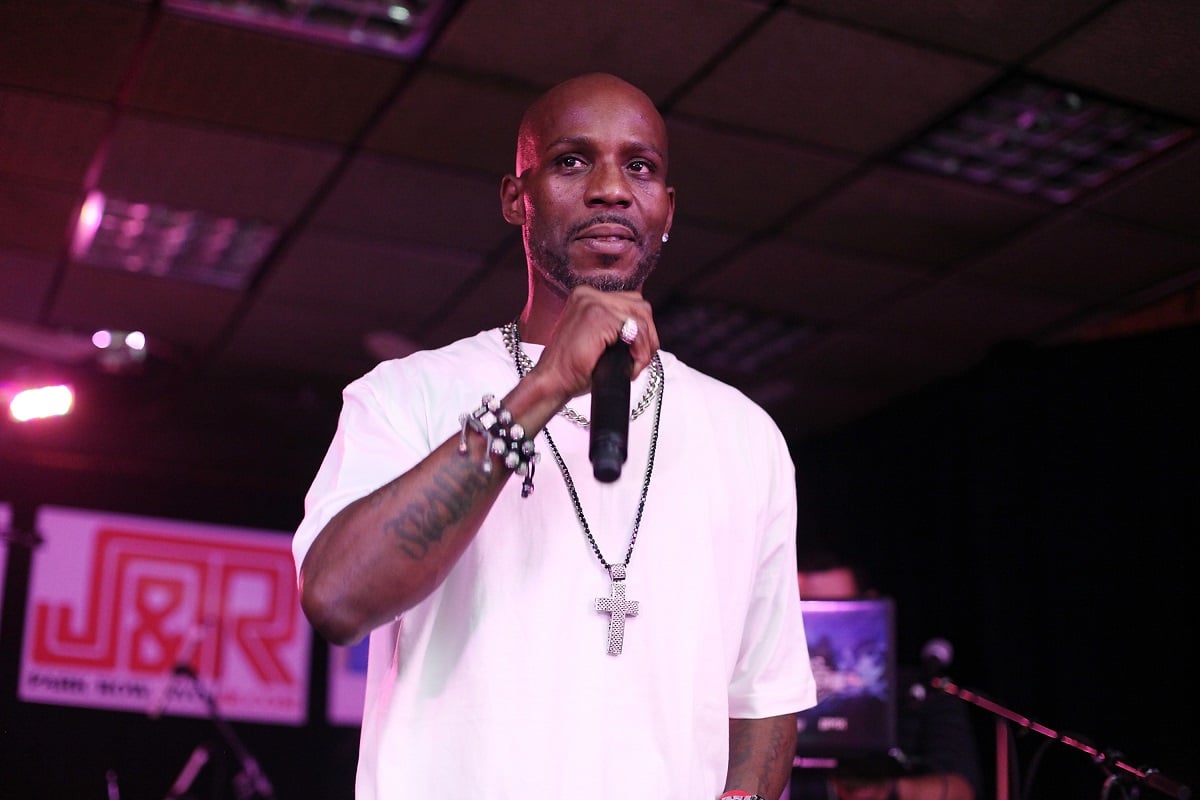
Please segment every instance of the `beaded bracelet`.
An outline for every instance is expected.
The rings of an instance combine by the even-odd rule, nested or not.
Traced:
[[[468,453],[467,436],[468,428],[483,435],[486,440],[486,452],[481,466],[483,473],[490,473],[492,469],[491,455],[502,456],[505,467],[524,476],[521,493],[526,498],[533,492],[533,479],[536,463],[540,458],[534,447],[533,439],[525,434],[523,426],[513,421],[513,416],[494,395],[489,393],[483,396],[480,407],[474,411],[460,415],[459,420],[462,426],[458,451],[463,454]]]

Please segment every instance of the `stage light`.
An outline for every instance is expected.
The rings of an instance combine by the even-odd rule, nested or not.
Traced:
[[[124,331],[103,329],[95,332],[92,336],[91,342],[99,351],[97,362],[102,369],[111,372],[124,372],[141,365],[145,360],[147,353],[147,342],[144,333],[140,331]]]
[[[19,390],[14,392],[8,402],[9,412],[12,418],[20,423],[33,420],[65,415],[69,413],[74,403],[74,393],[70,386],[59,384]]]

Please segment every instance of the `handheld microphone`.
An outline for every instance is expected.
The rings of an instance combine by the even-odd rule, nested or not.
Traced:
[[[618,479],[627,456],[632,360],[628,344],[620,340],[608,346],[597,361],[592,373],[589,457],[593,466],[594,477],[601,482],[612,482]]]

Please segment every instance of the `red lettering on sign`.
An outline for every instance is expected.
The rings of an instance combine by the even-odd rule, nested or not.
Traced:
[[[275,547],[201,536],[189,537],[105,528],[97,533],[86,585],[79,594],[79,605],[38,603],[34,607],[31,651],[33,663],[40,667],[69,666],[127,670],[132,673],[160,674],[179,661],[185,648],[195,648],[195,658],[189,661],[199,674],[218,679],[223,671],[222,657],[240,656],[263,683],[290,685],[297,679],[287,668],[282,649],[295,637],[301,621],[291,551],[286,541]]]

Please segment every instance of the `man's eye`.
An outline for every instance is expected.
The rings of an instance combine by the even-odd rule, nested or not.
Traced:
[[[633,171],[641,173],[653,173],[655,170],[654,166],[651,162],[644,160],[637,160],[630,163],[629,168]]]
[[[558,162],[560,166],[568,168],[574,168],[579,166],[582,164],[582,160],[578,156],[570,155],[564,155],[559,158]]]

